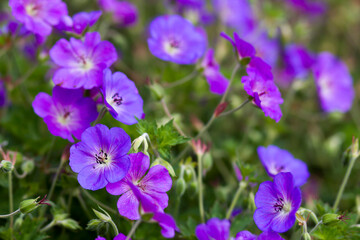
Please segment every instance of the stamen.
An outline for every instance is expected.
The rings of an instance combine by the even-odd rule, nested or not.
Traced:
[[[282,211],[284,206],[284,202],[283,197],[282,199],[281,197],[277,199],[277,201],[273,206],[275,211],[278,212]]]
[[[95,154],[96,163],[101,164],[106,164],[106,163],[108,159],[108,154],[106,153],[101,149],[98,154]]]
[[[121,105],[123,101],[123,98],[117,93],[115,93],[112,97],[113,101],[118,105]]]

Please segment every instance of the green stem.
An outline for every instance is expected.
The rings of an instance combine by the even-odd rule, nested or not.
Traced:
[[[118,214],[118,212],[111,208],[99,201],[95,198],[88,192],[85,189],[81,188],[81,190],[86,196],[86,197],[95,203],[108,211],[113,213],[114,214]]]
[[[65,161],[61,160],[60,159],[60,163],[57,169],[57,171],[55,175],[55,177],[52,183],[49,193],[47,197],[48,200],[50,201],[54,191],[58,178],[62,169],[63,165]]]
[[[197,159],[198,157],[198,178],[199,196],[199,205],[200,215],[202,223],[204,223],[205,222],[203,197],[203,193],[202,176],[202,161],[203,155],[199,154],[198,153]]]
[[[137,228],[140,224],[141,223],[141,219],[140,219],[136,221],[135,224],[134,223],[129,233],[126,238],[126,240],[129,240],[135,232]]]
[[[48,230],[54,226],[55,226],[55,221],[51,221],[50,223],[40,230],[40,232],[44,232]]]
[[[180,85],[185,83],[189,81],[195,77],[199,74],[199,72],[196,68],[192,73],[179,80],[176,81],[165,85],[164,88],[172,88]]]
[[[114,232],[115,232],[115,236],[117,236],[119,233],[118,229],[116,225],[112,219],[110,222],[109,220],[109,222],[113,228]]]
[[[99,123],[106,113],[107,112],[107,108],[106,106],[102,106],[104,107],[101,109],[99,114],[97,118],[93,123],[92,126],[94,126]]]
[[[322,220],[320,220],[309,233],[310,235],[312,233],[323,223]]]
[[[337,195],[333,208],[334,211],[336,211],[340,202],[342,196],[347,183],[351,173],[353,167],[357,158],[358,157],[352,157],[352,158],[348,167],[342,183]]]
[[[11,213],[4,215],[0,215],[0,218],[6,218],[11,217],[15,215],[20,212],[20,209],[17,209],[17,210]]]
[[[8,175],[9,187],[9,211],[12,213],[14,211],[13,208],[13,194],[12,177],[12,171],[9,171]],[[12,233],[13,226],[13,222],[14,220],[13,215],[11,215],[10,218],[10,223],[11,235],[11,239],[13,238]]]
[[[245,188],[247,186],[246,182],[242,182],[244,181],[240,182],[237,190],[231,203],[230,207],[227,212],[226,215],[226,219],[229,219],[230,218],[233,211],[240,196],[242,192]]]
[[[229,115],[241,109],[248,103],[252,100],[250,99],[248,99],[245,101],[239,106],[231,110],[221,113],[218,117],[221,117]]]

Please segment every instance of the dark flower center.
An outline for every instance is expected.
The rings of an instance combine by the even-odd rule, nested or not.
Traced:
[[[113,102],[114,102],[118,105],[121,105],[123,101],[123,98],[117,93],[116,93],[112,96]]]
[[[68,116],[69,118],[70,112],[66,111],[64,115],[64,119],[66,119]]]
[[[277,198],[277,200],[275,204],[273,205],[275,212],[279,212],[283,210],[284,206],[284,202],[283,198],[279,197],[281,198]]]
[[[170,43],[171,48],[175,48],[176,49],[180,47],[180,45],[178,41],[174,39],[172,39],[169,41]]]
[[[278,173],[283,171],[285,168],[285,167],[281,165],[282,166],[277,166],[275,167],[277,172],[278,172]]]
[[[101,164],[106,164],[106,162],[108,159],[108,154],[101,149],[98,154],[95,154],[96,163]]]

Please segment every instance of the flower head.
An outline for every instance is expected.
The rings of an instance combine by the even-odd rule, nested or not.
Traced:
[[[95,102],[93,102],[89,97],[83,97],[83,90],[79,89],[65,89],[58,86],[53,87],[53,96],[40,92],[35,98],[32,104],[34,110],[37,115],[43,118],[45,123],[46,123],[51,134],[67,139],[71,142],[74,142],[72,135],[79,139],[86,128],[90,127],[90,123],[95,120],[98,115]]]
[[[355,96],[353,85],[353,81],[351,76],[346,65],[340,60],[330,53],[325,52],[318,54],[313,70],[314,75],[318,93],[320,100],[321,106],[325,112],[336,112],[336,111],[344,113],[350,110]]]
[[[257,240],[257,236],[248,231],[244,230],[246,231],[242,231],[238,233],[237,234],[235,240]]]
[[[98,0],[98,2],[100,6],[104,11],[112,13],[113,19],[116,23],[123,27],[131,26],[135,24],[137,21],[138,15],[138,11],[135,5],[131,3],[126,1],[108,0]]]
[[[126,240],[126,238],[127,238],[124,234],[120,233],[116,236],[115,236],[113,240]],[[131,238],[128,239],[131,240]]]
[[[181,64],[194,64],[204,53],[207,45],[206,40],[205,33],[199,29],[194,27],[189,21],[177,15],[168,15],[155,18],[151,23],[149,28],[150,36],[148,39],[148,45],[150,50],[153,55],[165,61],[169,61]]]
[[[110,69],[104,69],[104,81],[101,89],[104,97],[104,102],[112,116],[117,120],[125,124],[133,124],[137,123],[136,118],[140,119],[144,118],[143,105],[143,101],[133,81],[129,80],[125,74],[118,72],[112,74]]]
[[[95,32],[90,33],[86,33],[83,41],[74,38],[70,38],[70,42],[64,39],[60,39],[52,48],[50,51],[50,56],[53,61],[58,67],[53,77],[53,81],[56,85],[60,85],[65,88],[78,88],[82,87],[86,89],[92,89],[90,88],[101,86],[103,78],[103,70],[111,66],[117,59],[117,53],[115,48],[109,41],[101,41],[100,33]]]
[[[148,197],[152,203],[158,206],[161,210],[167,207],[168,203],[168,195],[165,193],[170,190],[172,185],[172,181],[168,171],[164,166],[158,165],[154,166],[149,169],[150,163],[149,157],[141,152],[130,154],[130,163],[131,163],[129,171],[125,178],[120,181],[108,184],[105,189],[112,195],[121,195],[117,204],[119,212],[122,216],[126,217],[132,220],[140,219],[139,207],[141,202],[142,207],[144,207],[144,203],[138,200],[134,191],[139,191]]]
[[[261,146],[257,149],[259,157],[265,169],[270,177],[274,177],[281,172],[288,172],[292,173],[294,180],[294,185],[299,187],[305,184],[310,174],[309,173],[306,164],[300,160],[293,157],[292,154],[285,150],[281,149],[276,146],[271,145],[266,148]]]
[[[220,35],[231,43],[236,51],[238,55],[239,59],[246,58],[251,58],[255,56],[256,52],[254,46],[240,38],[238,34],[235,31],[233,35],[234,37],[234,39],[233,39],[229,36],[223,32]]]
[[[289,4],[293,7],[301,12],[313,15],[318,15],[322,14],[326,11],[327,7],[326,3],[320,0],[320,1],[300,0],[287,0],[288,4]]]
[[[261,231],[287,232],[294,224],[296,219],[295,215],[301,204],[301,192],[299,188],[294,186],[294,180],[291,173],[287,172],[288,173],[279,173],[274,177],[273,182],[267,181],[260,184],[259,189],[255,196],[255,204],[257,208],[253,216],[255,223]]]
[[[73,32],[73,33],[81,35],[87,27],[88,28],[89,28],[95,24],[98,20],[102,13],[101,11],[93,11],[91,12],[82,12],[75,14],[72,18],[69,16],[64,16],[62,17],[60,23],[55,27],[58,29],[62,31]]]
[[[52,26],[57,25],[60,21],[61,17],[67,15],[67,7],[65,3],[60,0],[10,0],[9,4],[12,10],[13,15],[19,22],[23,23],[28,30],[34,33],[42,36],[46,36],[50,35],[52,30]]]
[[[114,183],[123,179],[129,170],[130,164],[129,156],[127,154],[131,147],[131,140],[127,133],[123,129],[116,127],[109,129],[106,125],[97,124],[96,126],[86,129],[81,136],[81,141],[73,145],[70,150],[70,161],[69,165],[74,172],[78,173],[78,181],[83,188],[91,190],[97,190],[103,188],[110,183]]]
[[[201,224],[196,227],[195,233],[196,237],[200,240],[225,240],[229,239],[230,233],[230,221],[225,219],[226,220],[222,220],[215,218],[211,218],[213,219],[208,220],[206,224]]]

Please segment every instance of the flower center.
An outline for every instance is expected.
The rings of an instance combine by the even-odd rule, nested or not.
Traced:
[[[279,212],[284,211],[286,213],[290,212],[291,208],[291,207],[290,203],[286,202],[285,202],[283,198],[279,197],[273,206],[275,211],[275,212]]]
[[[115,102],[118,106],[122,104],[123,102],[123,98],[117,93],[115,93],[112,97],[114,104]]]
[[[278,173],[282,172],[285,168],[285,167],[281,165],[282,166],[275,166],[275,168],[277,172]]]
[[[100,150],[98,154],[95,154],[96,163],[101,164],[106,164],[108,160],[108,154],[101,149]]]
[[[38,12],[39,8],[38,6],[32,3],[31,3],[27,5],[26,5],[25,9],[27,14],[30,16],[36,16]]]
[[[170,55],[176,55],[180,50],[180,42],[174,39],[169,39],[169,40],[165,42],[165,46],[164,47],[166,52]]]
[[[70,121],[70,116],[71,112],[66,110],[64,114],[60,115],[59,115],[57,119],[60,124],[64,126],[68,124]]]

